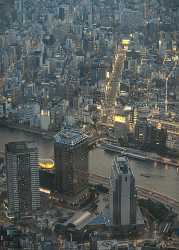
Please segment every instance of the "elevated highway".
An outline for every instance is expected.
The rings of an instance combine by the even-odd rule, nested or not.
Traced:
[[[178,215],[179,213],[179,201],[164,194],[151,189],[147,189],[143,187],[139,186],[136,186],[137,190],[138,196],[142,198],[149,198],[155,201],[158,201],[164,204],[169,207],[171,207]]]
[[[179,215],[179,201],[173,198],[166,195],[155,190],[145,188],[141,186],[136,185],[136,186],[138,197],[150,199],[160,202],[171,208]],[[105,177],[96,175],[95,174],[91,174],[89,177],[89,182],[92,184],[97,185],[95,184],[100,184],[108,188],[109,188],[110,184],[110,178]]]

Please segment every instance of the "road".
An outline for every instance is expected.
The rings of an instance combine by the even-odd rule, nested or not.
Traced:
[[[151,189],[147,189],[143,187],[139,186],[136,186],[138,195],[138,197],[145,198],[149,198],[162,203],[171,208],[179,215],[179,201],[168,196],[164,194],[163,194]],[[92,184],[101,184],[106,187],[109,188],[110,184],[109,183],[109,178],[107,178],[102,176],[94,175],[94,174],[89,176],[89,182]]]
[[[120,88],[120,82],[123,69],[124,65],[125,56],[125,52],[122,48],[118,48],[115,54],[113,63],[112,68],[112,72],[108,75],[106,84],[105,95],[106,96],[105,107],[107,117],[111,122],[111,119],[114,113],[115,109],[115,103],[118,91]]]
[[[145,198],[149,198],[160,202],[172,208],[173,208],[173,209],[179,216],[179,201],[161,193],[154,191],[156,190],[151,190],[144,188],[140,186],[135,187],[137,188],[137,192],[139,197]]]

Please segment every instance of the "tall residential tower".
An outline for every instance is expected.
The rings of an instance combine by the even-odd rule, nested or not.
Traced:
[[[33,213],[33,211],[40,208],[40,203],[39,180],[38,157],[38,150],[36,145],[32,142],[11,142],[6,145],[6,157],[7,179],[8,203],[9,215],[19,218]]]

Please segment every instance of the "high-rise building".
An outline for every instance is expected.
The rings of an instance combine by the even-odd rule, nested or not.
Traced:
[[[112,166],[111,185],[110,203],[112,222],[114,226],[125,226],[129,225],[136,224],[136,198],[135,179],[133,174],[131,170],[128,165],[128,162],[127,158],[123,157],[119,157],[117,156],[114,161],[113,168]]]
[[[65,129],[58,133],[55,137],[55,143],[54,148],[55,156],[56,178],[56,187],[58,191],[71,193],[77,192],[88,183],[88,136],[81,132],[76,130]]]
[[[149,125],[146,119],[140,119],[142,120],[138,120],[135,125],[135,134],[136,142],[140,144],[145,144],[150,143],[149,138],[151,138],[151,132],[149,126]]]
[[[62,5],[62,7],[60,6],[58,10],[58,15],[60,19],[60,20],[64,21],[65,17],[65,9],[64,9]]]
[[[167,129],[162,127],[163,126],[159,123],[155,125],[153,125],[146,120],[144,119],[142,119],[138,121],[137,122],[135,125],[135,138],[137,143],[150,148],[150,149],[157,150],[165,150],[166,146],[167,134]]]
[[[39,180],[38,157],[38,150],[36,144],[32,142],[11,142],[6,145],[6,157],[7,179],[8,203],[9,215],[19,218],[31,214],[35,210],[40,209],[40,203]]]

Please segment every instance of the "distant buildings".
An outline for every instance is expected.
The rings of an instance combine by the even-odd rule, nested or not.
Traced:
[[[116,157],[114,161],[114,164],[112,168],[111,183],[110,207],[111,211],[112,223],[115,226],[128,226],[134,224],[136,224],[136,196],[135,183],[135,179],[131,170],[128,165],[128,160],[124,157]]]
[[[78,192],[81,188],[87,184],[88,180],[88,136],[76,130],[65,129],[59,133],[55,137],[55,142],[54,149],[55,155],[56,177],[56,187],[59,191],[71,193]]]
[[[138,121],[137,122],[135,126],[135,137],[136,141],[140,144],[144,144],[148,143],[149,139],[150,141],[151,134],[150,136],[151,132],[148,125],[147,120],[140,120]]]
[[[126,145],[128,141],[128,134],[127,119],[125,115],[115,115],[114,124],[114,132],[115,138],[119,141],[121,145]]]
[[[34,143],[30,142],[11,142],[6,145],[6,156],[7,178],[8,204],[9,215],[17,218],[22,217],[26,215],[32,214],[33,211],[40,208],[40,203],[39,180],[38,157],[38,151],[37,147]]]
[[[167,134],[167,130],[161,126],[161,124],[156,125],[158,126],[151,125],[153,124],[148,123],[148,121],[144,119],[142,119],[138,121],[137,122],[135,125],[135,138],[137,143],[144,146],[148,146],[149,148],[159,150],[163,150],[166,148]]]
[[[179,135],[178,137],[179,129],[179,125],[178,121],[173,121],[173,122],[166,120],[162,119],[161,118],[159,122],[158,119],[150,119],[150,122],[154,125],[152,126],[158,127],[162,127],[166,132],[167,130],[166,146],[170,149],[174,150],[179,151]]]

